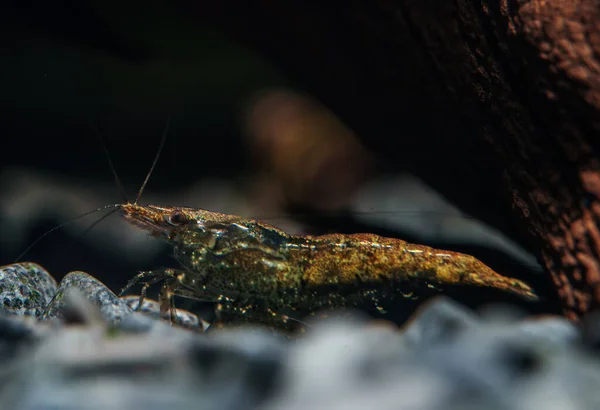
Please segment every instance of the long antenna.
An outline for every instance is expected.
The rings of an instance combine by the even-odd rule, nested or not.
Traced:
[[[109,164],[112,173],[116,183],[118,190],[124,201],[124,203],[129,203],[129,201],[126,193],[119,177],[117,173],[111,157],[105,140],[97,127],[94,127],[94,130],[99,139],[101,143]]]
[[[80,237],[84,237],[86,235],[95,227],[104,220],[110,216],[114,213],[118,211],[119,208],[115,208],[110,211],[95,221],[87,228],[81,233]]]
[[[169,113],[167,120],[162,136],[160,145],[151,167],[136,197],[134,204],[138,203],[141,196],[157,163],[165,143],[168,132],[170,126],[171,116]]]
[[[32,243],[19,255],[15,261],[15,263],[19,262],[27,252],[33,248],[37,243],[51,233],[65,226],[66,225],[84,217],[100,211],[113,208],[117,208],[121,207],[121,204],[111,204],[113,205],[108,205],[85,213],[65,221],[44,233]]]

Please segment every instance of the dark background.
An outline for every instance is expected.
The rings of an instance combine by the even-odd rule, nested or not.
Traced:
[[[546,279],[506,253],[479,241],[453,242],[397,228],[392,223],[373,225],[339,206],[327,213],[313,201],[294,205],[274,193],[269,207],[269,184],[253,183],[260,167],[246,128],[248,110],[265,89],[284,89],[310,94],[292,73],[284,72],[273,62],[234,41],[217,27],[189,15],[186,10],[165,2],[15,1],[0,14],[2,61],[0,68],[0,125],[2,165],[0,176],[1,265],[11,263],[29,244],[58,223],[100,206],[122,201],[111,174],[98,134],[105,142],[130,199],[134,197],[152,162],[168,117],[172,118],[166,145],[142,202],[157,201],[165,205],[185,205],[266,218],[270,223],[293,227],[294,232],[376,232],[426,244],[471,253],[502,273],[532,282],[546,299],[541,304],[525,306],[532,311],[555,311]],[[475,219],[483,221],[533,253],[529,238],[509,210],[511,198],[497,188],[503,175],[493,156],[468,156],[469,150],[479,143],[466,129],[462,137],[420,134],[419,123],[429,119],[386,118],[385,113],[368,113],[351,121],[359,139],[374,160],[372,179],[412,173]],[[85,270],[118,291],[136,271],[170,265],[168,249],[157,247],[152,238],[134,239],[116,215],[81,237],[83,231],[99,214],[53,232],[28,252],[23,259],[40,263],[59,279],[71,270]],[[501,295],[460,290],[456,296],[476,304],[507,299]],[[353,98],[378,99],[366,90],[357,90]],[[370,202],[390,202],[384,191]],[[387,213],[389,218],[414,217],[399,214]],[[148,253],[127,251],[146,246]]]

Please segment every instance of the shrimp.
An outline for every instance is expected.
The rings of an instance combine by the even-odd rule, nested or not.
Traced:
[[[291,235],[276,227],[255,219],[188,207],[144,205],[138,203],[156,165],[165,141],[170,122],[169,118],[153,163],[133,203],[128,201],[107,150],[104,146],[115,181],[124,198],[124,203],[108,205],[78,216],[51,229],[32,243],[18,259],[44,237],[72,221],[102,210],[120,211],[128,222],[167,242],[172,246],[179,268],[141,272],[130,280],[121,295],[139,283],[143,285],[138,306],[142,306],[148,287],[157,282],[164,282],[159,295],[161,313],[174,317],[173,296],[216,303],[220,321],[261,323],[274,327],[290,328],[289,323],[323,310],[371,305],[379,310],[383,309],[383,302],[398,296],[414,298],[447,286],[459,285],[494,288],[518,295],[529,300],[537,300],[534,290],[523,281],[501,275],[473,256],[410,243],[402,240],[368,233],[311,235]]]
[[[260,323],[275,327],[287,326],[287,319],[310,315],[321,310],[362,306],[369,304],[380,309],[382,301],[401,295],[418,294],[427,288],[437,289],[449,285],[465,285],[494,288],[513,293],[530,300],[538,299],[532,288],[520,280],[500,275],[475,257],[456,252],[442,250],[368,233],[351,234],[291,235],[275,227],[258,220],[200,209],[181,207],[165,207],[127,203],[121,206],[125,219],[134,225],[169,243],[181,268],[140,273],[130,281],[124,291],[139,283],[145,283],[142,297],[149,283],[165,280],[160,294],[161,312],[173,312],[173,295],[217,303],[219,316],[227,321]]]

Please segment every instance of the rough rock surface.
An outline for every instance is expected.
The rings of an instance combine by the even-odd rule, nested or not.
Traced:
[[[139,303],[139,296],[134,297],[128,296],[120,298],[116,295],[101,282],[92,276],[84,272],[71,272],[63,278],[56,291],[56,295],[48,305],[41,319],[64,318],[66,312],[69,315],[75,313],[67,308],[66,299],[71,290],[75,290],[97,307],[98,313],[105,322],[117,325],[121,328],[134,329],[145,329],[153,326],[156,322],[150,319],[160,317],[159,306],[157,302],[146,299],[139,312],[135,312]],[[189,312],[179,309],[175,309],[175,323],[188,328],[198,328],[200,324],[199,318]]]
[[[79,291],[98,308],[100,313],[108,322],[117,323],[121,321],[131,313],[131,309],[103,284],[92,276],[84,272],[71,272],[65,276],[59,285],[55,296],[48,306],[42,318],[45,319],[63,316],[65,305],[65,297],[70,289],[76,289]]]
[[[45,270],[40,266],[34,263],[24,262],[0,267],[0,299],[2,303],[0,306],[10,313],[25,315],[32,315],[38,317],[42,314],[45,307],[50,301],[56,292],[57,284],[54,278]]]

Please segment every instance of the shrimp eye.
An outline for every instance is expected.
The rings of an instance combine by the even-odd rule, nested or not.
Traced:
[[[165,219],[167,223],[173,226],[179,226],[188,223],[188,219],[186,215],[183,212],[179,211],[173,211],[172,213],[168,215]]]

